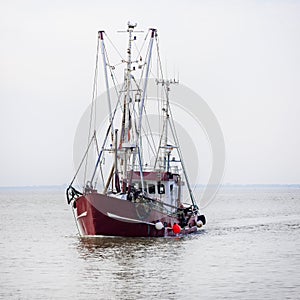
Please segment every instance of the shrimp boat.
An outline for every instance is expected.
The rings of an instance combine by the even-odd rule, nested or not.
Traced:
[[[175,80],[164,80],[159,52],[157,30],[153,28],[148,30],[140,48],[138,47],[136,34],[144,33],[135,30],[136,24],[128,23],[127,30],[122,31],[128,35],[128,44],[125,59],[120,53],[107,35],[105,31],[98,31],[98,38],[93,97],[90,114],[91,118],[99,111],[107,107],[107,117],[102,123],[106,125],[105,130],[97,128],[91,129],[93,121],[90,119],[86,150],[83,155],[76,173],[66,191],[67,202],[71,206],[80,236],[166,237],[194,233],[206,223],[205,216],[201,215],[195,200],[184,161],[172,115],[170,96],[171,86],[179,82]],[[99,61],[103,64],[103,76],[102,80],[105,92],[105,103],[96,104],[96,93],[99,74],[98,69]],[[120,56],[120,61],[113,66],[107,50],[106,40]],[[154,82],[154,87],[157,91],[157,99],[150,98],[148,91],[150,81]],[[157,114],[153,120],[153,113],[149,115],[148,104],[152,107],[156,105]],[[122,84],[117,84],[117,69],[121,66]],[[85,175],[79,184],[76,180],[80,173]]]

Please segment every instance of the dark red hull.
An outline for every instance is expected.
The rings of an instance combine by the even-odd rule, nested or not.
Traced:
[[[157,237],[172,236],[177,235],[173,232],[172,228],[175,223],[180,223],[177,218],[170,216],[161,209],[157,209],[158,207],[152,207],[139,203],[135,203],[126,200],[122,200],[117,198],[96,193],[92,193],[79,197],[76,201],[76,208],[77,220],[81,236],[93,236],[97,235],[112,236],[137,237]],[[181,230],[180,234],[185,234],[192,233],[197,231],[196,220],[196,216],[192,216],[189,220],[186,226]],[[164,223],[164,228],[160,229],[154,225],[158,222]]]

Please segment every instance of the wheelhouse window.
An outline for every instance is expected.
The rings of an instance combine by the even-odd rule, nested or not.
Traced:
[[[160,183],[158,183],[157,186],[158,190],[158,194],[165,194],[165,188],[164,184]]]
[[[155,185],[153,184],[148,184],[148,193],[151,194],[155,194]]]

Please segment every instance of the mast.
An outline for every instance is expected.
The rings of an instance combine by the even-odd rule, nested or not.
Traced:
[[[113,141],[113,133],[114,131],[112,121],[112,116],[111,101],[109,89],[108,77],[107,70],[107,64],[105,52],[105,47],[104,40],[103,36],[104,32],[103,30],[98,32],[98,37],[101,41],[101,51],[103,60],[103,64],[105,80],[106,89],[107,93],[107,97],[109,112],[109,121],[111,125],[111,135]]]
[[[128,165],[130,140],[130,135],[131,119],[130,110],[131,96],[130,98],[131,87],[132,57],[131,59],[132,53],[132,34],[137,24],[132,24],[128,21],[128,30],[127,28],[128,35],[128,39],[127,57],[125,73],[125,94],[123,104],[122,127],[121,133],[120,144],[124,150],[123,158],[121,162],[122,170],[122,177],[123,181],[122,188],[122,192],[126,192],[126,182]]]
[[[170,164],[170,160],[169,162],[171,150],[173,147],[169,145],[168,144],[168,131],[170,115],[169,112],[169,99],[170,85],[173,84],[178,84],[179,82],[174,79],[175,80],[167,80],[161,79],[163,80],[156,80],[156,84],[161,84],[162,86],[166,86],[166,96],[165,107],[163,108],[164,116],[164,120],[161,138],[160,141],[155,163],[154,167],[156,167],[157,162],[159,158],[159,155],[160,149],[163,149],[163,166],[165,171],[169,172]]]
[[[156,36],[157,30],[153,28],[151,28],[151,37],[149,47],[149,53],[147,62],[146,73],[145,78],[143,91],[140,109],[139,116],[138,134],[137,139],[137,144],[140,139],[140,146],[141,144],[141,133],[142,119],[144,107],[144,105],[147,89],[148,79],[149,77],[150,65],[152,54],[152,50],[154,39]]]
[[[105,47],[104,40],[103,36],[104,32],[103,30],[99,31],[98,32],[98,39],[100,39],[101,43],[101,51],[103,60],[103,64],[105,80],[107,94],[107,98],[109,111],[109,120],[110,122],[109,127],[106,133],[106,135],[100,152],[90,181],[92,186],[93,185],[94,177],[95,179],[97,169],[100,163],[100,162],[104,149],[106,143],[109,135],[109,131],[111,131],[111,137],[113,141],[113,132],[114,134],[113,127],[113,118],[111,106],[111,100],[110,96],[108,78],[107,69],[107,65],[105,51]],[[107,188],[106,186],[105,191]]]
[[[129,107],[131,99],[130,99],[131,79],[131,75],[132,69],[131,71],[132,65],[131,55],[132,43],[132,33],[137,24],[132,24],[128,21],[128,30],[129,37],[127,53],[128,55],[127,61],[126,78],[126,94],[124,100],[126,106],[125,113],[125,118],[126,116],[125,123],[125,142],[129,142],[128,130],[129,131],[130,130],[129,126],[130,118],[130,112]]]
[[[141,178],[142,191],[144,191],[143,169],[143,163],[141,155],[142,143],[142,137],[141,133],[142,129],[142,120],[145,100],[147,92],[147,88],[149,76],[151,59],[152,55],[152,51],[154,39],[156,36],[157,30],[153,28],[150,28],[151,34],[151,36],[149,44],[149,50],[148,57],[146,65],[146,70],[143,89],[141,103],[140,101],[139,114],[138,125],[137,130],[137,134],[135,142],[135,147],[137,151],[134,152],[133,155],[131,170],[130,175],[128,187],[128,195],[130,192],[131,186],[134,169],[136,158],[137,153],[138,155],[139,164],[140,180]]]

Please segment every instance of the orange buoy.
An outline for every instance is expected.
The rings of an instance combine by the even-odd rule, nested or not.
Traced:
[[[172,228],[172,229],[175,234],[179,234],[181,231],[181,227],[176,223],[175,223]]]

